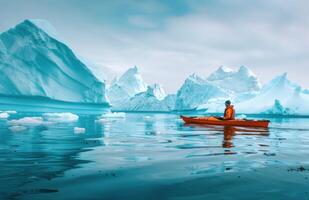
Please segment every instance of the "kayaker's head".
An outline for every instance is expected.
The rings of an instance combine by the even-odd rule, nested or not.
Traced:
[[[231,101],[230,100],[226,100],[228,101],[225,101],[225,106],[228,107],[231,105]]]

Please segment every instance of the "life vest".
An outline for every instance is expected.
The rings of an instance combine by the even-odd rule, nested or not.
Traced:
[[[227,107],[224,112],[224,119],[229,120],[234,120],[235,118],[235,111],[233,107],[233,105],[231,105]]]

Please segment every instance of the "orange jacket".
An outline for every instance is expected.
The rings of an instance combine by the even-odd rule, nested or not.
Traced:
[[[224,119],[227,120],[234,120],[235,118],[235,111],[233,105],[231,105],[227,107],[224,112]]]

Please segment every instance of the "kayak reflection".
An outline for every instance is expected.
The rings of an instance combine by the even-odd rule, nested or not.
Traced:
[[[214,126],[210,125],[192,124],[185,124],[185,126],[199,128],[203,128],[204,131],[223,133],[222,147],[225,148],[229,148],[234,147],[233,140],[234,137],[237,136],[269,136],[269,129],[267,128],[251,128],[245,127],[225,126]]]

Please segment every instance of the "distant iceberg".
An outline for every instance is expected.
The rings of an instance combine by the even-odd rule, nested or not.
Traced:
[[[144,81],[139,73],[138,69],[135,65],[135,67],[128,69],[119,79],[115,79],[108,90],[107,95],[110,101],[112,106],[112,110],[123,111],[169,111],[171,110],[170,106],[174,104],[172,96],[166,94],[162,86],[159,84],[148,85]]]
[[[166,96],[166,95],[161,85],[155,84],[151,86],[148,86],[147,91],[137,94],[133,97],[131,98],[121,105],[118,106],[117,109],[125,111],[170,111],[170,110],[168,106],[164,100]]]
[[[236,108],[239,112],[248,113],[261,113],[284,114],[309,114],[309,95],[303,92],[300,86],[295,83],[291,82],[287,77],[287,73],[282,74],[276,77],[263,87],[260,93],[255,97],[249,100],[241,102],[236,104]]]
[[[144,81],[139,73],[138,69],[135,65],[135,67],[128,69],[119,79],[117,78],[114,79],[107,91],[107,95],[110,102],[113,108],[117,108],[122,105],[126,102],[132,97],[139,93],[146,91],[148,86]]]

